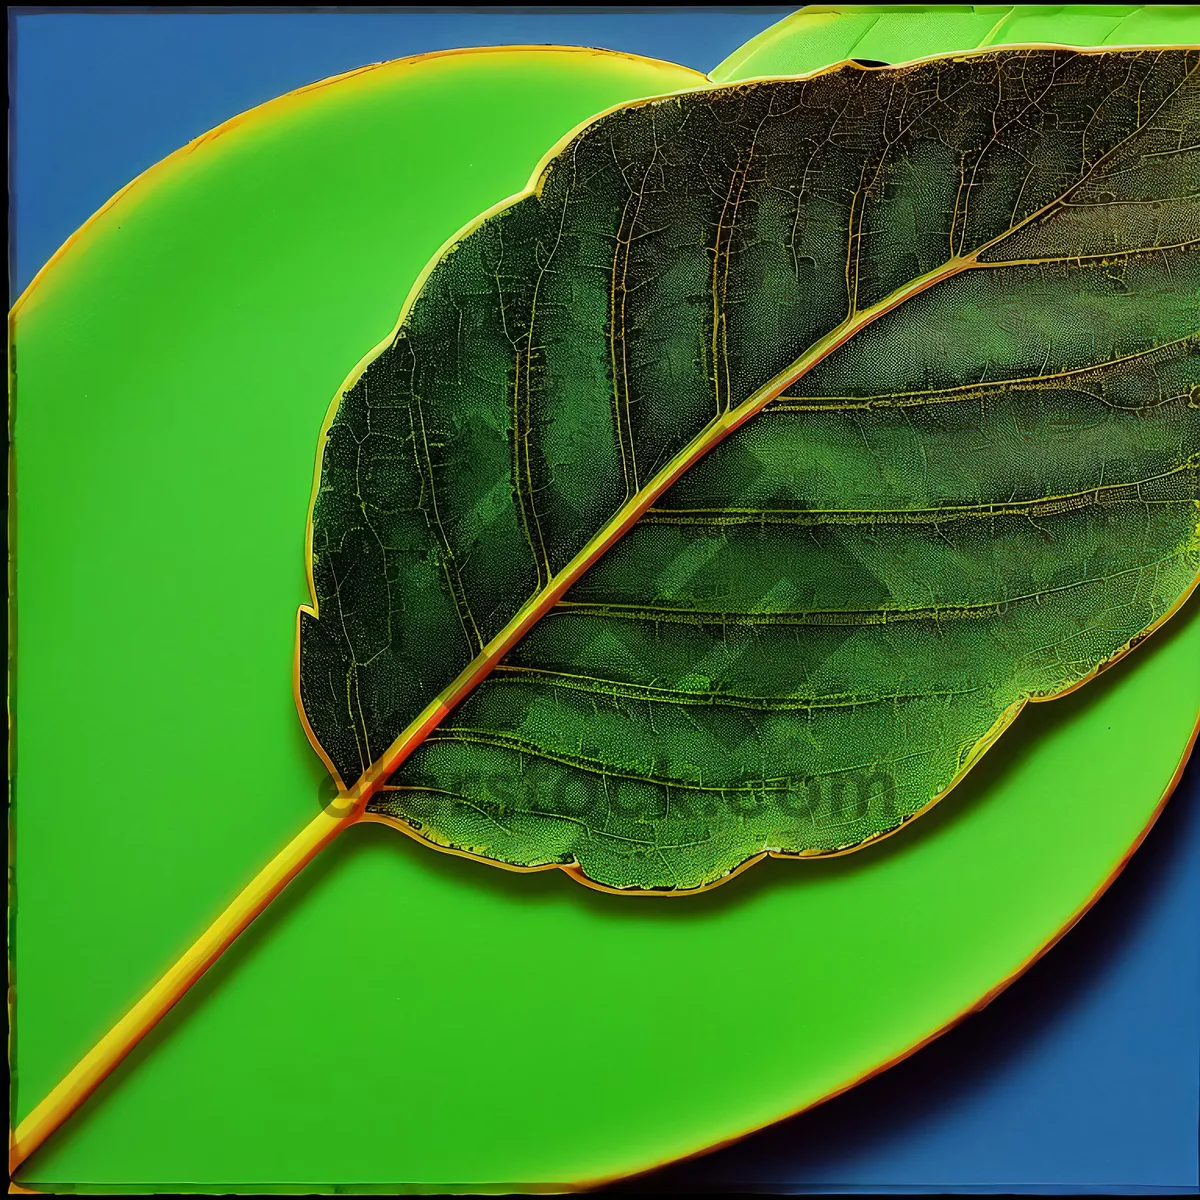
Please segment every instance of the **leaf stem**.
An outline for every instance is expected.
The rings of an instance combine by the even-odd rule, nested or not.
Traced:
[[[268,863],[199,938],[19,1125],[10,1137],[10,1173],[26,1160],[84,1101],[314,856],[361,816],[366,800],[348,796],[323,811]]]

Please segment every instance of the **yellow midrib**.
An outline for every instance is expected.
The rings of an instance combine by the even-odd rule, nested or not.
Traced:
[[[1057,209],[1143,128],[1200,68],[1193,68],[1143,121],[1106,151],[1063,193],[966,254],[953,254],[943,265],[907,283],[870,307],[852,313],[738,406],[718,415],[640,489],[537,594],[530,598],[451,683],[432,701],[365,772],[345,796],[361,813],[374,792],[424,740],[450,710],[458,705],[589,567],[627,531],[666,489],[711,449],[866,326],[931,286],[979,264],[979,257],[1016,233]]]
[[[972,266],[974,255],[952,258],[945,265],[910,282],[873,306],[851,315],[735,408],[718,415],[621,507],[541,591],[532,596],[446,688],[418,715],[350,789],[348,796],[362,808],[379,786],[427,736],[446,714],[466,696],[608,548],[621,538],[663,492],[716,445],[863,328],[919,292]]]

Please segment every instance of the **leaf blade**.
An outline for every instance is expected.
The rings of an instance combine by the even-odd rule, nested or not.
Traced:
[[[1078,553],[1067,565],[1085,574],[1071,584],[1068,571],[1061,582],[1037,588],[1038,571],[1026,570],[1027,588],[987,595],[952,594],[956,571],[970,561],[970,550],[954,544],[939,514],[946,498],[925,507],[928,536],[919,549],[917,569],[904,566],[905,553],[911,555],[921,498],[913,494],[913,481],[923,473],[927,484],[930,448],[922,436],[910,437],[910,451],[923,459],[919,469],[911,465],[899,481],[909,489],[892,508],[879,508],[887,489],[873,488],[875,508],[863,511],[877,517],[892,511],[909,514],[904,521],[894,521],[896,536],[879,534],[865,517],[867,532],[825,534],[825,544],[809,567],[808,585],[786,573],[775,580],[789,598],[763,596],[763,583],[777,554],[753,545],[733,568],[723,549],[737,531],[752,528],[752,519],[728,522],[746,488],[761,487],[773,464],[787,466],[804,440],[785,432],[780,453],[757,465],[757,479],[738,469],[737,461],[762,457],[757,443],[782,419],[800,410],[810,428],[815,409],[808,401],[850,390],[855,421],[842,424],[842,457],[852,456],[851,441],[857,431],[868,449],[859,466],[876,456],[860,422],[868,418],[878,423],[880,411],[893,410],[888,445],[899,445],[913,406],[895,401],[914,394],[905,390],[887,372],[895,374],[914,356],[912,331],[905,322],[936,330],[926,313],[938,298],[953,294],[956,305],[942,303],[944,325],[964,310],[975,324],[990,331],[984,374],[1008,346],[1015,361],[1028,357],[1028,337],[988,323],[996,308],[994,281],[1003,273],[1041,276],[1055,267],[1046,244],[1073,231],[1077,239],[1081,218],[1070,211],[1074,201],[1089,198],[1088,187],[1127,188],[1131,153],[1141,147],[1157,155],[1160,176],[1179,177],[1178,162],[1185,159],[1184,182],[1194,175],[1188,150],[1172,153],[1169,146],[1171,123],[1155,123],[1164,110],[1170,117],[1182,88],[1194,87],[1195,64],[1168,54],[1165,61],[1177,63],[1170,80],[1162,68],[1163,55],[1126,54],[1120,65],[1113,58],[1045,51],[963,55],[890,72],[846,67],[799,82],[724,88],[626,108],[598,119],[565,148],[543,173],[537,188],[504,211],[496,214],[443,260],[427,280],[426,325],[418,301],[410,328],[364,373],[360,401],[369,437],[378,433],[389,412],[404,407],[409,431],[398,427],[385,435],[412,447],[450,447],[439,467],[426,454],[426,470],[398,483],[384,470],[384,486],[368,489],[369,496],[434,492],[433,476],[448,463],[455,487],[449,493],[450,525],[461,551],[455,556],[435,501],[420,512],[435,517],[420,534],[426,538],[420,555],[413,546],[398,546],[409,560],[423,557],[425,577],[411,571],[398,586],[412,586],[416,579],[419,604],[403,598],[394,607],[387,578],[389,622],[395,609],[424,616],[435,608],[429,597],[441,597],[435,623],[443,653],[455,625],[462,629],[464,648],[458,658],[464,663],[383,753],[357,740],[360,765],[364,768],[358,785],[359,794],[386,788],[369,806],[376,816],[400,816],[420,827],[431,840],[430,827],[461,829],[446,837],[447,844],[505,860],[507,854],[495,852],[507,821],[517,820],[541,831],[510,857],[512,864],[577,863],[588,878],[610,886],[691,890],[724,878],[755,853],[839,853],[895,829],[925,808],[932,796],[944,795],[1029,697],[1077,686],[1080,674],[1092,673],[1153,627],[1195,580],[1194,505],[1190,492],[1166,495],[1155,528],[1158,549],[1171,552],[1142,563],[1135,552],[1129,561],[1119,560],[1121,546],[1134,546],[1128,526],[1132,518],[1113,518],[1101,509],[1120,511],[1117,495],[1142,504],[1141,489],[1150,479],[1171,478],[1184,485],[1194,480],[1185,460],[1144,478],[1131,476],[1107,486],[1103,482],[1073,492],[1036,488],[1036,496],[985,496],[976,479],[975,519],[991,522],[993,542],[1004,551],[975,564],[980,577],[994,576],[1001,566],[1019,577],[1019,567],[1033,563],[1040,571],[1055,566],[1054,554],[1037,554],[1038,520],[1073,521]],[[645,638],[637,654],[651,672],[646,678],[613,679],[611,654],[630,655],[628,634],[614,632],[614,621],[628,623],[632,616],[653,628],[660,641],[664,625],[691,625],[721,631],[721,643],[729,645],[729,633],[778,626],[804,628],[815,664],[804,665],[802,647],[789,643],[785,657],[794,673],[830,672],[830,661],[874,655],[881,662],[902,657],[889,640],[907,628],[909,662],[937,664],[949,643],[958,674],[967,677],[980,649],[960,632],[947,632],[957,622],[963,629],[980,619],[1032,612],[1033,616],[1012,616],[1010,624],[1026,637],[1048,625],[1060,640],[1054,646],[1070,646],[1078,606],[1072,607],[1062,596],[1082,586],[1098,587],[1113,613],[1134,611],[1138,617],[1131,626],[1112,616],[1105,657],[1095,649],[1081,657],[1081,667],[1056,676],[1052,653],[1048,662],[1027,672],[1044,682],[1023,690],[1008,676],[992,681],[992,688],[948,689],[957,705],[953,722],[947,716],[946,688],[932,688],[918,720],[911,705],[904,715],[882,717],[875,728],[847,727],[832,739],[844,742],[841,757],[822,747],[823,735],[808,723],[809,745],[795,739],[795,724],[739,730],[740,743],[718,753],[721,737],[691,714],[664,743],[655,726],[668,720],[661,713],[650,721],[640,716],[659,680],[684,680],[717,651],[686,641],[672,647],[668,665],[656,663]],[[757,246],[748,244],[736,216],[744,202],[761,234],[779,231],[779,210],[771,211],[771,180],[750,174],[756,152],[806,184],[812,161],[800,173],[793,148],[824,128],[827,142],[840,116],[830,122],[818,101],[838,94],[862,122],[887,132],[896,90],[903,93],[893,131],[920,129],[923,113],[942,104],[939,89],[948,82],[976,90],[992,88],[1005,121],[991,120],[991,134],[970,164],[964,156],[954,179],[941,178],[948,225],[931,221],[932,234],[913,221],[915,236],[908,245],[886,226],[898,212],[902,225],[922,196],[915,189],[931,170],[914,151],[897,169],[886,164],[894,143],[881,138],[884,148],[863,137],[863,152],[847,160],[840,150],[831,151],[852,192],[843,207],[843,256],[837,269],[827,268],[815,288],[799,264],[808,258],[778,237],[764,237]],[[768,764],[793,766],[805,755],[819,765],[822,780],[856,770],[874,778],[881,766],[902,774],[884,779],[888,796],[904,795],[904,801],[880,805],[871,799],[869,778],[865,802],[859,797],[855,810],[863,809],[852,821],[831,804],[829,825],[842,828],[831,837],[816,837],[813,805],[799,805],[791,818],[805,814],[813,827],[803,837],[782,823],[777,811],[772,824],[748,832],[747,809],[734,807],[681,826],[685,833],[673,840],[658,835],[679,818],[680,794],[713,789],[711,779],[721,780],[715,790],[724,798],[746,789],[779,795],[808,787],[805,771],[771,772]],[[615,506],[597,530],[595,506],[570,504],[578,490],[570,473],[549,471],[543,428],[561,428],[563,414],[586,426],[601,411],[596,397],[604,396],[604,413],[612,413],[610,473],[619,459],[624,478],[623,498],[618,499],[620,483],[597,490]],[[555,674],[583,660],[590,642],[608,640],[608,650],[595,656],[601,664],[609,653],[608,670],[597,677],[610,685],[604,694],[611,699],[618,684],[644,690],[623,695],[626,705],[602,715],[593,697],[592,708],[578,707],[579,687],[545,684],[523,710],[488,698],[498,691],[492,671],[513,652],[513,665]],[[507,790],[504,780],[529,777],[529,763],[538,760],[541,773],[554,781],[527,785],[563,795],[590,771],[603,782],[593,786],[591,825],[576,819],[573,828],[586,827],[593,839],[623,840],[638,847],[630,857],[610,854],[594,870],[581,857],[579,848],[560,828],[572,818],[545,806],[526,811],[519,800],[494,803]],[[1154,276],[1155,266],[1142,260],[1169,253],[1161,245],[1118,248],[1123,227],[1104,220],[1087,231],[1097,239],[1090,247],[1073,244],[1067,263],[1081,279],[1085,261],[1094,262],[1093,295],[1085,288],[1073,298],[1083,313],[1092,316],[1092,346],[1105,303],[1111,303],[1114,263],[1133,263],[1128,270]],[[1170,309],[1152,288],[1124,287],[1130,297],[1124,326],[1143,335],[1138,355],[1151,358],[1163,349],[1157,340],[1191,349],[1200,289],[1183,280],[1182,297],[1193,300]],[[662,293],[664,289],[679,302],[685,317],[657,332],[658,359],[629,358],[631,348],[637,352],[626,309],[636,302],[617,280],[627,281],[631,263]],[[679,251],[676,259],[685,260],[684,282],[648,268],[646,252],[633,246],[641,239],[661,238],[662,228],[640,228],[630,212],[644,213],[647,201],[647,179],[658,177],[658,189],[649,195],[661,211],[664,204],[684,206],[684,219],[674,219],[666,226],[674,239],[684,239],[691,252]],[[459,386],[469,376],[486,380],[494,399],[470,410],[470,421],[458,420],[452,403],[445,403],[431,440],[421,395],[427,377],[432,388],[452,375]],[[777,322],[774,342],[763,340],[755,323],[743,316],[739,325],[737,286],[748,278],[745,260],[758,253],[750,274],[775,284],[766,297],[795,321],[781,336]],[[552,665],[522,662],[522,639],[543,619],[558,627],[576,624],[573,651]],[[843,563],[846,596],[860,595],[864,584],[895,603],[883,608],[821,607],[813,590],[832,564]],[[680,534],[669,551],[662,550],[673,487],[693,497],[684,505],[694,530],[705,518],[695,516],[695,508],[724,514],[706,540]],[[679,609],[680,588],[718,593],[739,579],[750,590],[740,608],[731,604],[688,613]],[[628,575],[633,584],[628,604],[612,592],[613,576],[621,574],[611,557],[588,575],[601,556],[622,541],[617,561],[650,532],[649,548]],[[701,153],[697,160],[695,129],[688,131],[689,121],[710,133],[724,118],[744,140],[731,139],[718,169]],[[657,589],[671,602],[665,615],[640,595],[655,560],[664,557],[674,564],[675,576]],[[623,779],[640,792],[626,807],[639,815],[622,824],[609,807],[602,820],[594,816],[610,798],[606,790],[610,780]],[[1101,101],[1091,111],[1091,120],[1083,119],[1057,76],[1063,73],[1073,88],[1106,76],[1108,89],[1096,87]],[[1013,263],[988,257],[1031,231],[1040,239],[1037,263]],[[1159,408],[1180,427],[1175,429],[1176,449],[1184,446],[1179,437],[1194,439],[1194,426],[1181,421],[1192,393],[1161,396]],[[969,108],[954,109],[950,121],[960,143],[970,143],[963,129],[974,130],[981,142],[988,131]],[[449,816],[406,804],[417,796],[456,795],[458,808]],[[695,176],[687,193],[692,209],[678,199],[689,184],[679,171],[671,177],[675,191],[664,186],[665,160],[676,153]],[[606,133],[608,153],[617,162],[622,189],[594,185],[607,167],[596,150]],[[692,502],[712,476],[724,470],[732,481],[726,493],[710,503]],[[821,227],[813,218],[826,213],[832,202],[814,185],[802,236]],[[955,381],[948,404],[962,411],[986,381]],[[1007,174],[994,163],[1041,154],[1049,168]],[[696,853],[682,876],[677,868],[686,848],[717,840],[723,848],[716,856]],[[695,313],[708,313],[690,365],[679,350],[696,326]],[[629,468],[637,458],[658,468],[631,495]],[[1171,220],[1188,222],[1195,214],[1194,196],[1171,200]],[[860,378],[877,380],[876,393],[893,404],[874,405],[850,385]],[[922,754],[889,758],[888,749],[917,735],[926,747]],[[670,744],[669,763],[685,764],[684,774],[656,769],[654,747]],[[780,305],[779,296],[807,293],[817,298],[806,318],[793,303]],[[350,570],[359,568],[376,550],[359,539],[351,548]],[[494,607],[464,620],[463,598],[479,595]],[[626,762],[622,773],[619,729],[636,743],[638,762]],[[477,655],[467,656],[469,624],[488,632]],[[779,284],[779,264],[792,254],[793,279],[789,292]],[[346,628],[353,667],[346,677],[358,676],[357,630]],[[663,363],[674,368],[678,386],[663,400]],[[568,223],[568,208],[583,194],[593,206]],[[496,480],[511,480],[512,504],[495,498]],[[420,371],[419,352],[430,354],[436,371],[412,383]],[[371,636],[379,636],[378,622],[362,636],[363,661],[371,661]],[[787,605],[808,587],[807,607],[789,618]],[[372,385],[385,401],[407,394],[407,406],[368,402]],[[479,523],[480,506],[487,503],[490,480],[495,520]],[[972,525],[963,514],[972,507],[970,495],[955,506],[960,528]],[[470,777],[479,785],[470,793],[440,784]],[[910,138],[922,154],[935,139],[926,120],[924,137]],[[816,537],[812,505],[795,504],[795,511],[808,514],[808,539]],[[1062,299],[1047,283],[1043,307],[1049,314]],[[1115,111],[1099,133],[1091,127],[1106,104]],[[857,649],[847,649],[850,639],[829,630],[859,628]],[[953,458],[955,437],[945,436],[940,451],[943,463]],[[761,656],[742,648],[756,664],[760,679],[772,674]],[[855,746],[871,746],[867,759],[855,763],[846,750]],[[921,773],[911,765],[914,758],[937,758],[937,765]],[[613,139],[624,135],[631,145],[623,165]],[[1101,371],[1101,363],[1074,364],[1067,374]],[[887,639],[870,643],[860,630],[887,629]],[[1017,152],[1000,138],[1004,129],[1019,134]],[[875,689],[880,695],[900,695],[894,679]],[[942,261],[931,264],[933,244],[950,247]],[[607,320],[598,336],[595,315],[601,299]],[[681,428],[665,429],[663,416],[683,416]],[[594,755],[582,750],[597,737],[608,739]],[[926,568],[932,564],[944,595],[929,583]],[[352,436],[344,452],[361,455],[361,442]],[[607,235],[610,258],[592,257]],[[554,264],[567,256],[566,288]],[[587,283],[586,271],[603,277],[604,288]],[[1035,96],[1028,91],[1027,69],[1042,91]],[[814,320],[825,332],[804,343]],[[696,231],[705,231],[702,254],[695,254]],[[490,327],[479,315],[497,311],[499,320]],[[922,361],[926,375],[948,364]],[[517,671],[500,672],[509,692]],[[855,696],[855,683],[841,680],[842,693]],[[738,402],[755,370],[760,381]],[[765,313],[742,294],[743,309]],[[776,369],[762,382],[763,358]],[[1138,423],[1134,443],[1154,422]],[[827,316],[840,303],[844,314],[836,322]],[[469,354],[462,351],[464,325],[469,329]],[[584,437],[575,449],[604,445]],[[1098,555],[1109,574],[1091,571]],[[1187,354],[1182,357],[1183,383],[1189,383]],[[804,346],[798,356],[788,350],[788,340]],[[693,708],[685,699],[672,702],[675,710]],[[629,366],[632,361],[638,386],[631,391]],[[537,840],[559,848],[548,857]],[[1032,378],[1044,385],[1045,363]],[[837,718],[825,716],[825,728],[836,729]],[[502,585],[497,583],[497,564],[507,573]],[[718,663],[725,675],[735,668],[731,662]],[[579,184],[579,176],[591,171],[591,183]],[[384,557],[398,548],[378,544]],[[798,199],[792,229],[800,228]],[[929,590],[931,603],[920,603],[922,590]],[[767,509],[758,510],[758,525],[764,525]],[[639,410],[630,407],[631,394],[637,396]],[[780,528],[778,515],[769,516],[774,528]],[[1137,92],[1125,85],[1136,76]],[[884,93],[881,81],[890,82],[891,93]],[[537,328],[551,328],[550,341]],[[803,109],[801,120],[785,118]],[[984,692],[977,702],[962,698]],[[772,411],[775,399],[791,394]],[[890,209],[877,198],[887,193]],[[373,680],[377,690],[392,684]],[[435,540],[440,538],[442,551],[439,561]],[[671,815],[671,797],[676,796],[675,815]],[[1112,362],[1124,362],[1128,356],[1118,354]],[[1023,297],[1038,289],[1027,284]],[[528,676],[518,685],[528,692]],[[827,423],[844,413],[823,416]],[[607,226],[595,213],[607,213]],[[665,493],[669,503],[655,507]],[[959,734],[947,734],[947,721]],[[446,314],[457,315],[456,329]],[[1024,395],[1010,387],[1007,396]],[[871,340],[859,336],[872,328]],[[793,734],[793,744],[786,744],[786,733]],[[1061,497],[1074,497],[1074,508]],[[495,597],[508,597],[497,607]]]

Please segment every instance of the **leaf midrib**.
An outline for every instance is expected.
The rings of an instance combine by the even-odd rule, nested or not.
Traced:
[[[435,697],[346,793],[361,812],[372,795],[458,704],[462,702],[516,644],[562,597],[581,576],[628,531],[665,491],[708,452],[864,328],[927,289],[982,264],[979,257],[1018,232],[1063,207],[1080,188],[1133,137],[1142,132],[1162,108],[1200,71],[1194,66],[1137,126],[1088,166],[1087,170],[1062,194],[965,255],[952,255],[945,263],[902,286],[870,307],[853,312],[739,405],[718,414],[621,507],[562,569],[552,576],[544,588],[529,599],[450,684]]]

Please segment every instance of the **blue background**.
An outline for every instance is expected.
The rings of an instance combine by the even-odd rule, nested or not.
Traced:
[[[1113,1192],[1200,1193],[1197,1151],[1200,1085],[1200,760],[1196,759],[1139,853],[1089,915],[1058,947],[990,1005],[917,1055],[839,1098],[724,1150],[637,1180],[636,1190]],[[706,72],[743,42],[791,10],[779,6],[730,9],[298,12],[89,14],[10,9],[11,162],[10,293],[15,297],[60,244],[119,188],[169,152],[237,113],[310,82],[368,63],[457,46],[526,43],[585,44],[670,59]]]

